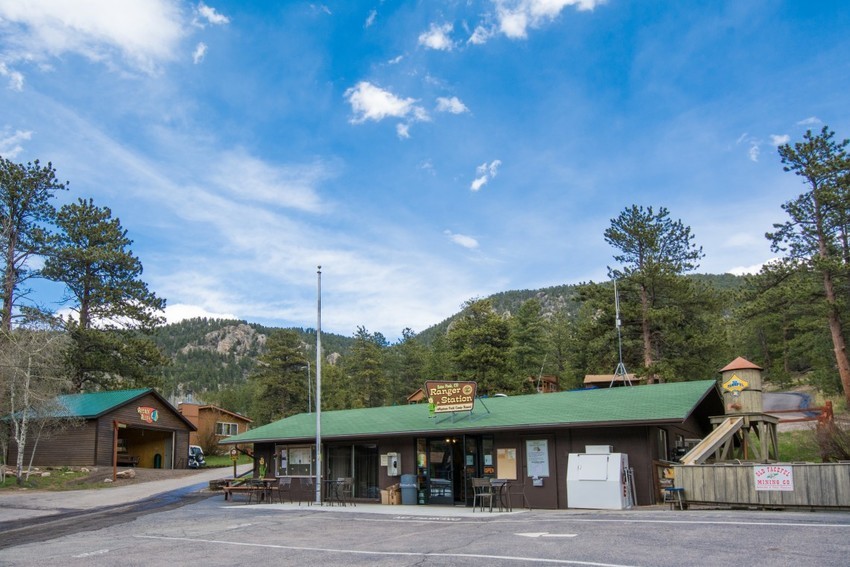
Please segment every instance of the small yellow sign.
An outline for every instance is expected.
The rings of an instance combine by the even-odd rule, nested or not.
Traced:
[[[728,391],[739,392],[745,389],[749,386],[749,383],[733,374],[729,380],[723,384],[723,388]]]

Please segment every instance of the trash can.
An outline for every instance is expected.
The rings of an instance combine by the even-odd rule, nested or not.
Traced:
[[[158,469],[162,468],[162,455],[158,453],[154,455],[154,469]]]
[[[417,505],[417,477],[413,474],[408,475],[401,475],[401,481],[399,485],[401,492],[401,501],[402,505]]]

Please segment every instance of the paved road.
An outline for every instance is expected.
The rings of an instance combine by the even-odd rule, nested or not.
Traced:
[[[292,505],[249,505],[224,501],[220,494],[200,499],[197,493],[182,505],[139,514],[111,509],[83,529],[67,534],[42,534],[39,542],[24,542],[0,550],[0,565],[18,566],[43,565],[183,565],[226,566],[254,564],[284,565],[429,566],[445,565],[496,566],[511,565],[696,566],[846,566],[850,550],[850,513],[836,513],[696,510],[672,511],[661,506],[622,512],[537,510],[498,514],[481,513],[462,508],[363,505],[343,508]]]
[[[122,486],[119,480],[118,485],[98,488],[67,491],[56,491],[10,490],[0,491],[0,532],[6,522],[78,512],[127,504],[147,499],[157,495],[173,491],[199,490],[208,486],[210,480],[233,477],[232,467],[203,469],[192,475]],[[237,466],[237,474],[241,475],[251,469],[251,464]]]

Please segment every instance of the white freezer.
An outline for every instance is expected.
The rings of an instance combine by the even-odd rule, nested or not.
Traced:
[[[626,509],[632,507],[631,494],[628,477],[628,455],[621,453],[571,453],[568,457],[567,486],[567,504],[569,508],[604,509]]]

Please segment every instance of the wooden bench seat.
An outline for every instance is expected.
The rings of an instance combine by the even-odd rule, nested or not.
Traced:
[[[263,486],[248,484],[237,484],[225,486],[222,489],[224,493],[225,500],[232,500],[234,494],[241,493],[247,494],[249,497],[249,501],[256,495],[258,502],[264,494],[265,496],[266,490]]]
[[[134,455],[118,454],[116,457],[117,465],[124,466],[130,466],[135,467],[138,465],[140,458]]]

